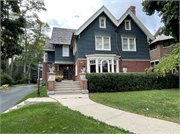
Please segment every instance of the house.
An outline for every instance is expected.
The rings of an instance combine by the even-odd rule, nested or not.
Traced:
[[[64,75],[64,80],[72,80],[79,81],[80,79],[81,68],[84,67],[86,68],[85,73],[119,73],[123,72],[122,68],[127,65],[127,72],[145,72],[145,68],[150,68],[149,40],[153,40],[154,37],[136,16],[135,6],[130,6],[120,19],[116,19],[104,5],[99,10],[86,21],[82,26],[77,29],[73,29],[61,28],[54,27],[52,33],[51,39],[47,39],[45,44],[44,51],[44,60],[43,65],[42,80],[47,81],[47,75],[48,69],[51,63],[55,64],[55,72],[57,76],[57,74]]]
[[[166,55],[164,54],[169,54],[170,52],[170,51],[166,49],[172,44],[176,42],[175,41],[173,37],[171,36],[167,36],[163,34],[159,35],[160,30],[161,32],[161,28],[160,26],[154,35],[155,39],[155,40],[152,41],[149,45],[150,52],[151,66],[154,67],[156,66],[154,65],[157,65],[162,57]]]

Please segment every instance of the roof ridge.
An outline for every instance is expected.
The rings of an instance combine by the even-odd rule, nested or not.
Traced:
[[[55,28],[61,29],[72,30],[77,30],[75,29],[66,28],[56,27],[52,27]]]

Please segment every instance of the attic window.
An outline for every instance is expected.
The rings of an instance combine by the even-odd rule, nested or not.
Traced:
[[[125,30],[131,30],[131,20],[125,20]]]
[[[99,20],[99,27],[102,28],[106,28],[106,18],[104,17],[100,17]]]

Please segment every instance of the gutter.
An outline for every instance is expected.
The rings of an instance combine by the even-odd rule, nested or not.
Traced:
[[[116,48],[119,54],[120,58],[120,72],[122,72],[122,59],[121,54],[118,48],[118,44],[117,35],[118,31],[116,26],[115,30],[116,34]]]

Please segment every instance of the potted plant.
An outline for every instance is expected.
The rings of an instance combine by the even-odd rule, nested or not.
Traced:
[[[63,78],[63,75],[56,75],[55,79],[56,77],[56,82],[61,82]]]
[[[50,73],[54,73],[55,67],[56,66],[51,66],[49,69]]]
[[[127,73],[127,66],[126,64],[123,68],[123,72],[126,73]]]
[[[81,68],[82,73],[85,73],[86,68],[87,67],[83,66]]]

